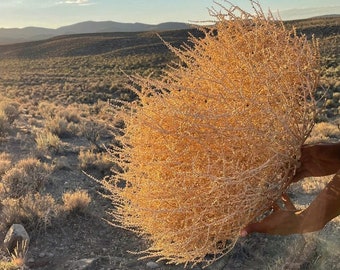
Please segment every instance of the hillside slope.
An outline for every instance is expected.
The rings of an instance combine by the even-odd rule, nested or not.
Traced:
[[[3,59],[13,58],[22,59],[39,59],[49,57],[65,57],[76,56],[97,55],[110,52],[115,52],[118,54],[138,54],[164,52],[168,50],[156,32],[128,32],[122,33],[116,32],[114,33],[100,33],[88,34],[68,35],[60,36],[46,40],[0,46],[0,57]],[[186,30],[169,31],[157,32],[161,37],[168,42],[177,44],[185,42],[187,40],[189,32],[198,36],[197,30],[191,29]]]
[[[165,53],[167,50],[160,38],[157,36],[156,32],[166,41],[178,45],[186,41],[189,33],[197,36],[201,33],[194,29],[183,29],[181,30],[154,31],[144,32],[120,32],[92,33],[69,35],[63,35],[44,40],[6,45],[0,45],[0,57],[3,59],[13,58],[22,59],[38,59],[49,57],[65,57],[76,56],[97,55],[110,52],[114,52],[121,55],[152,53],[159,52]],[[340,16],[327,17],[307,19],[295,21],[289,21],[285,23],[288,27],[296,26],[298,33],[306,34],[309,37],[314,36],[321,39],[328,38],[333,38],[340,35]],[[169,26],[165,24],[163,26],[165,30]]]
[[[185,23],[175,22],[167,22],[153,25],[140,23],[124,23],[109,21],[86,21],[66,26],[63,26],[56,29],[36,27],[14,28],[0,28],[0,44],[11,44],[21,42],[25,42],[41,40],[61,35],[92,33],[115,32],[131,32],[177,30],[191,28],[191,26]]]

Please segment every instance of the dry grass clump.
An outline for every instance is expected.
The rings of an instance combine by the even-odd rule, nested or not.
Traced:
[[[41,132],[37,133],[35,141],[36,141],[37,146],[37,150],[44,152],[56,152],[54,153],[60,152],[61,148],[62,150],[62,144],[63,146],[61,139],[56,135],[49,131],[44,131],[46,132]]]
[[[43,186],[48,176],[52,169],[47,165],[34,158],[28,158],[19,161],[16,165],[6,172],[3,176],[1,182],[3,186],[3,190],[6,197],[17,198],[25,195],[30,193],[34,193],[40,190]]]
[[[81,150],[78,155],[79,165],[82,170],[98,169],[101,172],[106,173],[104,172],[109,172],[112,165],[112,163],[111,158],[109,154],[105,152],[96,153],[92,150]]]
[[[19,110],[19,104],[16,102],[10,99],[0,96],[0,136],[4,136],[8,131],[10,128],[12,123],[18,118],[20,113]]]
[[[41,102],[39,105],[39,112],[41,116],[45,119],[45,128],[50,132],[60,137],[67,137],[73,135],[77,135],[80,130],[79,124],[81,120],[80,112],[79,109],[74,106],[58,106],[54,104],[46,102]]]
[[[136,77],[135,81],[140,87],[139,100],[126,109],[126,128],[121,138],[122,148],[116,148],[113,155],[123,171],[117,173],[103,184],[112,194],[111,198],[115,206],[111,213],[114,219],[114,224],[134,231],[146,239],[150,246],[144,251],[145,257],[158,257],[171,263],[211,263],[232,248],[237,240],[241,229],[264,213],[285,190],[300,155],[300,148],[312,128],[316,111],[313,93],[318,83],[318,50],[316,42],[309,43],[306,38],[288,30],[270,14],[266,16],[256,2],[252,2],[256,13],[252,15],[234,6],[229,9],[221,6],[222,12],[211,12],[217,21],[214,27],[204,31],[205,39],[192,37],[190,41],[194,46],[185,46],[180,49],[171,48],[181,60],[181,64],[171,68],[158,80]],[[122,189],[122,181],[126,183]]]
[[[8,131],[10,127],[9,123],[8,122],[6,114],[4,112],[0,110],[0,136],[5,136],[5,135]]]
[[[62,117],[68,121],[66,122],[73,123],[78,123],[81,121],[81,117],[80,115],[81,113],[78,108],[71,106],[69,106],[63,109],[64,110],[59,111],[59,116]]]
[[[68,121],[64,118],[58,115],[54,117],[46,119],[46,121],[45,126],[48,131],[60,137],[65,137],[69,133],[68,130]]]
[[[14,101],[9,100],[5,99],[5,101],[3,98],[1,103],[0,101],[0,111],[2,111],[5,115],[9,124],[11,124],[18,118],[20,113],[19,110],[20,104]]]
[[[100,145],[100,140],[103,134],[105,133],[106,129],[105,125],[102,122],[91,119],[91,120],[84,122],[81,128],[81,134],[94,146],[99,150],[103,150],[103,146]]]
[[[11,263],[19,269],[25,269],[26,255],[27,255],[28,247],[28,241],[26,240],[23,241],[22,240],[20,245],[17,241],[17,246],[15,247],[13,252],[11,255]]]
[[[4,152],[0,154],[0,177],[2,177],[10,168],[12,164],[12,160],[10,154]]]
[[[19,198],[7,198],[2,201],[3,206],[2,213],[2,218],[1,223],[4,228],[9,226],[15,223],[19,223],[24,224],[27,228],[32,229],[38,229],[45,228],[50,225],[53,218],[58,216],[59,211],[60,213],[60,208],[51,195],[42,195],[38,193],[33,194],[28,194]]]
[[[63,207],[63,211],[75,213],[73,212],[78,212],[82,213],[85,212],[88,206],[91,201],[91,198],[86,190],[77,190],[77,191],[71,192],[67,192],[63,194],[62,199],[64,203]]]
[[[46,118],[45,126],[48,132],[50,132],[62,138],[73,136],[78,134],[80,130],[80,127],[77,120],[72,118],[69,118],[77,122],[69,121],[67,117],[67,115],[63,117],[64,113],[58,113],[55,117],[51,117],[47,119]],[[68,116],[71,117],[73,116]]]
[[[38,112],[43,118],[47,119],[56,115],[57,110],[57,106],[53,103],[45,101],[41,101],[38,106]]]

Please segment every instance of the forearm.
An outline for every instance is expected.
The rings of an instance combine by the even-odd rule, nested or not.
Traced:
[[[296,218],[298,219],[299,226],[298,233],[302,233],[311,232],[315,231],[320,230],[331,220],[340,214],[340,171],[338,171],[336,175],[333,177],[332,181],[328,183],[324,190],[320,193],[310,205],[309,207],[300,213],[298,213]]]

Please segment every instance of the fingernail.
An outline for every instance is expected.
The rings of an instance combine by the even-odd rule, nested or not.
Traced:
[[[240,233],[240,236],[243,237],[247,236],[247,234],[248,234],[246,230],[242,230]]]

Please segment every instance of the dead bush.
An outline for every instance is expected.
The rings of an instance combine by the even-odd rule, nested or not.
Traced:
[[[77,108],[72,106],[65,107],[63,106],[58,106],[54,104],[44,102],[39,105],[39,109],[40,113],[45,120],[45,128],[52,133],[60,137],[65,137],[73,135],[76,135],[79,131],[80,114]]]
[[[74,107],[70,106],[67,107],[59,111],[58,115],[63,118],[67,120],[70,123],[79,123],[81,120],[80,113],[78,109]]]
[[[0,154],[0,177],[2,177],[10,168],[12,164],[12,162],[10,154],[4,152]]]
[[[44,152],[48,152],[59,153],[62,148],[62,142],[60,138],[56,135],[49,131],[44,131],[46,132],[40,132],[36,135],[36,139],[37,149],[40,151]]]
[[[8,122],[11,124],[18,118],[20,113],[19,110],[20,104],[16,102],[8,100],[7,100],[0,103],[0,111],[3,111],[6,116]]]
[[[11,224],[18,223],[24,224],[26,228],[33,229],[38,229],[45,228],[50,225],[53,218],[58,216],[60,211],[60,207],[55,201],[51,195],[41,195],[39,192],[34,194],[28,194],[22,197],[18,198],[7,198],[2,201],[3,206],[2,211],[2,218],[1,222],[3,228],[10,226]]]
[[[56,105],[50,102],[44,101],[43,101],[39,103],[38,107],[38,111],[42,117],[46,119],[54,117],[56,114],[57,109]]]
[[[45,124],[45,128],[50,132],[58,136],[59,137],[65,137],[68,135],[69,135],[68,125],[68,121],[64,118],[57,115],[58,116],[47,118]]]
[[[81,150],[78,155],[79,165],[82,170],[88,171],[86,170],[96,169],[103,173],[105,173],[109,172],[112,165],[111,159],[109,154],[106,152],[95,153],[94,151],[90,150]]]
[[[316,111],[316,106],[313,96],[319,80],[319,56],[317,43],[286,29],[283,24],[271,15],[266,16],[256,2],[252,0],[254,15],[234,6],[227,8],[220,6],[221,12],[212,12],[216,21],[211,28],[203,28],[204,38],[191,38],[189,42],[195,46],[185,46],[179,49],[170,46],[180,60],[180,64],[166,71],[160,79],[135,77],[135,83],[141,87],[133,88],[139,99],[125,110],[126,129],[120,139],[122,147],[114,148],[113,159],[123,171],[112,176],[111,181],[103,181],[103,185],[110,191],[114,207],[111,212],[113,223],[131,230],[145,238],[149,246],[142,254],[146,257],[156,257],[171,263],[211,263],[233,248],[243,228],[248,224],[261,218],[286,189],[293,171],[297,167],[301,146],[313,127]],[[126,181],[125,187],[121,187],[122,178]]]
[[[51,171],[51,167],[45,164],[34,158],[28,158],[18,162],[16,165],[6,172],[2,179],[3,188],[5,192],[7,197],[18,198],[27,194],[33,193],[37,192],[41,190],[48,176]]]
[[[86,190],[78,190],[77,191],[71,192],[67,192],[63,194],[62,199],[64,204],[62,209],[66,212],[71,213],[79,212],[77,213],[84,213],[86,210],[88,206],[91,201],[91,198]]]
[[[100,144],[100,140],[102,136],[106,129],[104,124],[101,123],[94,120],[90,120],[92,121],[87,121],[82,125],[81,132],[84,137],[94,146],[99,150],[104,150],[102,146]]]
[[[3,111],[0,110],[0,137],[1,137],[5,136],[8,132],[10,127],[10,125],[8,121],[8,119],[6,115]]]

